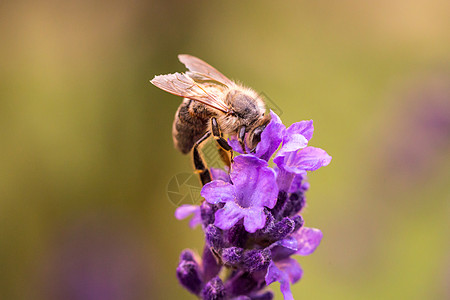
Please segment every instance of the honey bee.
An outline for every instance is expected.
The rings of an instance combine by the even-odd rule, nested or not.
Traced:
[[[232,160],[232,149],[224,138],[224,134],[231,136],[236,136],[244,152],[246,151],[246,146],[253,151],[260,140],[261,134],[270,119],[270,115],[266,113],[265,104],[263,100],[254,90],[244,87],[229,79],[213,67],[200,59],[190,55],[182,54],[177,57],[189,70],[185,73],[176,73],[156,76],[151,80],[152,84],[165,91],[184,98],[175,115],[172,132],[175,147],[185,155],[192,150],[195,171],[199,174],[203,185],[211,180],[211,175],[199,151],[199,146],[212,135],[217,143],[220,156],[229,167]]]

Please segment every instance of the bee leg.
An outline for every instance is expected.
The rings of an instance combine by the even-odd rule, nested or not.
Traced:
[[[244,143],[245,139],[246,128],[245,126],[241,126],[239,129],[238,136],[238,140],[244,153],[248,153],[246,152],[245,141]]]
[[[229,167],[231,166],[232,158],[232,151],[230,156],[230,152],[225,150],[217,143],[216,143],[219,154],[220,157],[222,161],[225,165]]]
[[[199,174],[202,185],[204,185],[212,180],[210,172],[206,165],[206,164],[203,159],[198,148],[199,148],[200,144],[206,140],[210,137],[211,133],[208,131],[205,135],[196,142],[193,147],[193,160],[194,164],[195,172]]]
[[[211,118],[211,127],[212,133],[219,149],[219,154],[223,162],[229,167],[230,167],[232,162],[233,162],[233,151],[231,147],[226,140],[225,140],[217,122],[216,118],[212,117],[214,118]]]

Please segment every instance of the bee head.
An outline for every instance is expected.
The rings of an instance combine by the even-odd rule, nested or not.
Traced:
[[[264,116],[265,110],[264,104],[261,105],[261,102],[256,95],[251,95],[237,90],[235,90],[230,92],[227,96],[227,100],[228,104],[231,108],[232,112],[232,116],[238,119],[239,125],[243,125],[249,127],[251,126]]]

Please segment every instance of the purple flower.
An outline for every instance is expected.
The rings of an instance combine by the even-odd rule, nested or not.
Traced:
[[[223,230],[227,230],[236,224],[239,220],[244,219],[244,226],[247,231],[251,233],[265,226],[265,220],[264,207],[272,208],[275,206],[278,192],[274,170],[268,167],[267,162],[251,155],[241,155],[235,158],[230,175],[232,184],[221,180],[215,180],[205,185],[200,193],[208,203],[213,204],[224,203],[225,205],[215,213],[215,225]]]
[[[296,283],[302,276],[303,272],[300,266],[297,261],[291,258],[289,258],[284,260],[276,262],[272,261],[269,266],[265,278],[267,286],[276,281],[280,282],[280,289],[283,295],[285,300],[292,300],[294,299],[290,289],[290,284]]]

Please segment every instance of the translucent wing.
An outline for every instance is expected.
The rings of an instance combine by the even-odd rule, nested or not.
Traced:
[[[193,76],[204,77],[203,81],[204,80],[213,80],[223,84],[228,86],[234,83],[216,69],[202,60],[196,57],[189,55],[185,54],[181,54],[177,56],[181,62],[191,71]]]
[[[202,103],[225,113],[229,112],[229,108],[221,99],[221,95],[223,95],[223,86],[207,83],[198,83],[187,74],[175,73],[171,74],[155,76],[151,81],[152,84],[163,90],[176,95],[198,101]]]

